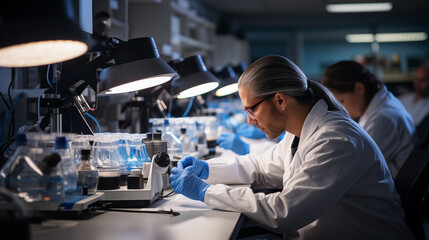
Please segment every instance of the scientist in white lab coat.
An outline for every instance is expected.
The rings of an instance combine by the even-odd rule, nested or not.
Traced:
[[[348,60],[338,62],[328,67],[325,71],[322,84],[327,87],[344,106],[348,111],[351,117],[358,120],[359,125],[362,126],[377,144],[384,156],[393,178],[395,178],[400,168],[414,149],[414,143],[413,136],[415,132],[415,127],[412,119],[400,101],[391,93],[387,89],[377,78],[377,77],[366,68],[357,62]]]
[[[254,124],[270,138],[275,138],[287,130],[286,138],[263,154],[239,156],[231,158],[218,158],[204,161],[188,156],[179,161],[177,168],[173,168],[170,177],[173,190],[195,200],[200,200],[215,208],[240,212],[251,219],[276,232],[284,233],[285,239],[414,239],[413,235],[404,222],[404,213],[390,173],[382,154],[373,140],[359,125],[350,118],[346,111],[324,87],[314,81],[309,81],[299,68],[286,58],[272,54],[255,61],[239,78],[239,94],[248,115],[248,122]],[[250,187],[231,188],[225,184],[250,184],[258,188],[279,188],[283,190],[271,194],[255,193]]]

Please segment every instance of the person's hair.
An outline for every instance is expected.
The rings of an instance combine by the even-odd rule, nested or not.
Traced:
[[[94,19],[106,18],[106,19],[110,18],[110,14],[108,12],[104,11],[101,11],[97,13],[94,17]]]
[[[347,114],[348,116],[348,112],[344,108],[327,89],[318,83],[307,79],[305,75],[293,62],[286,58],[278,55],[268,55],[257,60],[246,69],[241,76],[238,82],[238,87],[248,86],[250,95],[255,98],[262,98],[280,92],[295,98],[299,103],[307,103],[314,105],[319,99],[323,99],[328,104],[328,109],[332,111],[337,110]]]
[[[374,74],[370,72],[367,68],[357,62],[348,60],[343,60],[345,61],[340,61],[330,66],[325,70],[324,75],[322,82],[323,85],[332,90],[341,93],[352,92],[354,89],[356,81],[362,83],[365,89],[365,105],[368,106],[371,100],[374,96],[381,88],[383,85],[377,78]]]

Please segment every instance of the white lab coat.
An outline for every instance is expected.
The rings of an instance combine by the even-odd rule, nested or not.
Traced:
[[[400,96],[399,99],[401,101],[405,108],[411,116],[413,120],[415,126],[418,126],[427,115],[429,115],[429,97],[428,97],[416,102],[415,95],[414,91],[411,93],[405,94]]]
[[[241,212],[252,219],[276,231],[286,233],[290,239],[413,239],[413,235],[404,223],[404,214],[389,171],[381,153],[372,139],[360,126],[344,114],[327,110],[327,104],[320,99],[308,115],[303,126],[298,150],[293,158],[289,149],[294,136],[288,133],[279,144],[260,155],[248,155],[231,158],[216,158],[209,161],[209,177],[206,182],[212,184],[205,192],[205,204],[216,208]],[[283,191],[270,194],[254,193],[251,188],[232,188],[219,183],[230,184],[251,184],[259,188],[279,188]]]
[[[395,178],[400,168],[411,153],[415,147],[412,137],[416,131],[411,117],[399,100],[395,97],[384,87],[375,94],[367,108],[359,120],[359,125],[361,125],[373,139],[377,144],[383,154],[391,173],[392,177]]]

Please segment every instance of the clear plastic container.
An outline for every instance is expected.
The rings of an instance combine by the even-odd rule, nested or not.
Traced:
[[[198,135],[197,150],[201,155],[207,155],[208,153],[207,143],[206,139],[205,130],[205,126],[199,122],[196,122],[197,131]]]
[[[172,131],[172,129],[170,126],[169,119],[165,119],[164,124],[164,129],[162,133],[162,140],[166,141],[167,143],[167,152],[170,156],[171,160],[172,159],[176,156],[176,158],[181,158],[182,154],[182,144],[181,142]]]
[[[74,159],[70,151],[66,137],[62,136],[56,138],[55,143],[55,152],[61,156],[61,164],[62,174],[64,182],[65,198],[66,201],[75,199],[77,195],[77,187],[78,175],[77,170]]]
[[[18,147],[11,158],[1,171],[2,182],[5,187],[16,193],[26,201],[29,202],[37,202],[46,201],[61,202],[64,198],[64,184],[61,172],[60,156],[57,154],[48,154],[43,159],[38,162],[32,160],[29,155],[30,152],[27,143],[27,139],[25,135],[18,135],[16,143]]]
[[[181,134],[179,140],[181,141],[182,145],[182,153],[185,154],[189,154],[191,151],[191,143],[190,139],[187,135],[187,129],[185,128],[181,128]]]

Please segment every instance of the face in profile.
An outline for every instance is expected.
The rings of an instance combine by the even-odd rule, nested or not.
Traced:
[[[422,98],[429,97],[429,67],[421,67],[416,71],[416,75],[415,79],[414,84],[415,91],[417,96]]]

